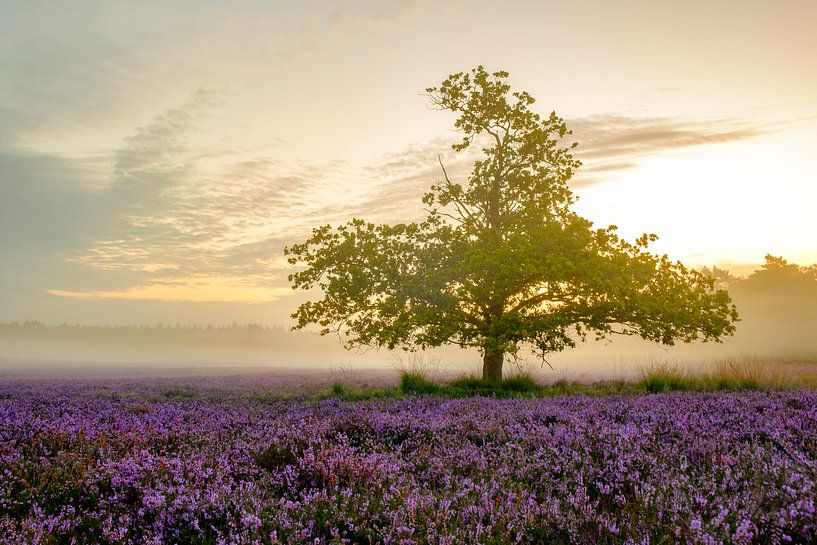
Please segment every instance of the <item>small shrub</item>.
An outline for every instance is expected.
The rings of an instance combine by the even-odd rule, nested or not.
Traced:
[[[637,386],[648,393],[657,393],[673,391],[686,391],[696,389],[702,389],[702,384],[700,380],[692,375],[687,368],[666,362],[655,362],[648,366],[641,369],[641,379],[638,381]]]
[[[739,389],[742,390],[759,391],[764,389],[762,384],[757,379],[744,377],[739,382]]]
[[[520,375],[497,381],[470,376],[461,377],[448,383],[447,388],[448,392],[454,395],[486,395],[496,397],[515,397],[542,394],[544,390],[528,375]]]
[[[331,396],[338,397],[342,398],[347,397],[352,393],[352,389],[347,385],[343,383],[339,382],[334,382],[331,387]]]
[[[544,390],[544,395],[571,395],[589,393],[594,393],[594,388],[592,387],[577,381],[570,381],[566,379],[559,379],[546,387]]]
[[[525,375],[519,375],[507,378],[500,383],[501,388],[510,392],[527,393],[539,393],[542,391],[542,387],[534,381],[530,375],[523,374]]]
[[[430,380],[438,376],[441,365],[441,360],[427,353],[421,352],[416,352],[402,353],[393,351],[389,357],[391,364],[398,372],[401,376],[404,374],[416,374]]]
[[[638,384],[643,390],[649,393],[656,393],[678,391],[687,391],[699,389],[701,385],[700,381],[690,377],[669,374],[669,375],[656,374],[654,375],[649,375],[641,379]]]
[[[659,393],[667,391],[669,388],[664,376],[658,375],[651,375],[642,378],[639,382],[639,384],[647,393]]]
[[[400,383],[399,388],[402,393],[412,395],[429,395],[439,393],[440,387],[421,373],[415,372],[402,372],[400,378]]]
[[[495,390],[496,383],[492,381],[483,379],[473,376],[466,376],[453,380],[447,384],[449,388],[455,390],[460,390],[468,392],[474,392],[486,390]]]
[[[789,380],[781,370],[780,366],[775,364],[748,357],[738,359],[730,358],[716,361],[705,377],[716,382],[719,387],[728,382],[729,387],[717,389],[743,390],[761,390],[765,388],[773,388],[780,389],[784,388]]]
[[[718,391],[727,391],[736,389],[736,386],[733,380],[728,377],[723,376],[714,377],[711,381],[711,389]]]

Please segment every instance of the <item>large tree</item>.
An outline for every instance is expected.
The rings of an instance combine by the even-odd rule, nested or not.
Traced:
[[[293,315],[299,329],[317,323],[324,333],[339,332],[347,347],[362,346],[413,349],[451,344],[479,349],[483,357],[483,377],[501,380],[505,355],[514,356],[526,344],[542,355],[572,347],[589,334],[599,338],[618,332],[670,345],[677,341],[714,340],[733,332],[737,313],[726,291],[713,289],[713,278],[646,250],[656,235],[646,234],[631,243],[617,236],[615,225],[599,229],[570,209],[576,199],[567,184],[580,164],[570,153],[576,145],[562,142],[570,132],[555,112],[544,118],[531,109],[535,101],[527,92],[511,92],[506,72],[489,73],[481,67],[450,75],[440,86],[426,89],[433,106],[456,113],[455,127],[461,131],[463,139],[452,148],[459,153],[474,145],[485,146],[466,181],[451,180],[441,161],[440,179],[422,199],[428,213],[423,221],[385,226],[356,219],[337,227],[326,225],[314,229],[309,240],[285,249],[291,264],[305,267],[289,277],[294,289],[321,288],[323,298],[303,303]]]

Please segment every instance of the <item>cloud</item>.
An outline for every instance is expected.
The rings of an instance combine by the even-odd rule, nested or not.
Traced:
[[[290,293],[290,289],[283,287],[267,287],[252,285],[236,285],[236,278],[177,278],[173,284],[152,284],[135,286],[120,290],[100,290],[82,291],[51,289],[46,290],[48,294],[59,297],[84,300],[109,299],[144,300],[189,302],[223,302],[246,303],[263,303],[276,301],[282,296]]]
[[[63,299],[120,299],[141,300],[269,302],[291,292],[281,273],[288,265],[274,259],[293,238],[285,234],[288,228],[301,225],[318,205],[309,193],[319,177],[314,168],[284,173],[276,161],[260,155],[249,159],[233,150],[210,149],[193,141],[200,121],[219,100],[219,95],[198,90],[181,106],[169,109],[137,129],[111,155],[88,158],[0,149],[0,256],[5,264],[0,275],[0,304],[23,310],[47,290]]]
[[[250,2],[227,9],[218,3],[174,4],[157,5],[149,2],[80,3],[63,0],[48,2],[3,2],[0,13],[0,146],[28,149],[86,152],[97,149],[107,149],[131,128],[155,112],[179,102],[190,90],[198,87],[238,89],[258,74],[273,74],[291,62],[287,59],[296,51],[294,27],[302,16],[301,9]]]
[[[0,126],[0,144],[24,147],[31,140],[43,136],[50,140],[62,136],[77,139],[77,134],[111,125],[113,119],[129,115],[135,109],[144,108],[138,103],[157,86],[157,78],[144,77],[155,73],[152,64],[140,56],[140,50],[123,45],[124,36],[114,37],[103,27],[94,25],[99,6],[72,4],[68,10],[52,4],[22,3],[8,13],[10,25],[0,35],[0,111],[4,122]]]
[[[702,121],[671,118],[635,117],[609,114],[584,117],[566,121],[574,134],[565,138],[566,142],[580,142],[573,154],[584,163],[571,183],[572,187],[582,187],[610,180],[616,173],[637,167],[642,158],[670,151],[695,146],[712,145],[749,139],[783,127],[753,124],[737,119]],[[481,154],[479,141],[460,154],[451,151],[451,144],[459,142],[457,135],[446,138],[437,138],[425,143],[408,146],[362,169],[362,176],[377,181],[365,202],[342,208],[346,213],[379,221],[405,221],[414,219],[424,213],[420,199],[432,183],[439,181],[442,176],[437,157],[441,157],[452,180],[465,184],[474,160]]]
[[[0,240],[13,271],[1,275],[5,300],[24,306],[25,302],[12,293],[31,293],[35,287],[61,300],[195,301],[200,302],[271,302],[292,294],[285,279],[290,267],[282,258],[282,248],[304,239],[317,224],[339,224],[355,216],[386,223],[415,220],[423,215],[422,194],[441,177],[438,155],[442,158],[452,179],[464,182],[480,152],[478,144],[460,154],[450,150],[458,135],[450,135],[411,145],[362,165],[339,162],[292,166],[268,154],[268,150],[235,150],[195,141],[200,123],[221,100],[219,93],[196,91],[183,104],[170,108],[135,130],[108,156],[74,158],[15,150],[0,151],[0,189],[7,198],[0,200]],[[584,167],[575,184],[599,183],[617,172],[635,167],[643,157],[675,149],[748,139],[771,129],[731,120],[700,122],[675,119],[597,115],[570,121]]]
[[[429,3],[424,0],[384,0],[376,3],[351,3],[343,1],[337,2],[333,8],[319,17],[309,20],[305,28],[309,37],[314,38],[310,34],[319,32],[328,33],[346,34],[350,31],[359,31],[371,28],[377,28],[389,31],[403,31],[408,21],[414,17],[421,15]]]
[[[74,248],[84,243],[91,231],[103,224],[107,214],[96,209],[98,194],[94,189],[95,182],[102,175],[102,166],[92,159],[82,161],[72,160],[54,155],[29,153],[13,153],[0,150],[0,246],[0,252],[21,251],[40,252]]]
[[[113,214],[113,220],[69,260],[118,279],[119,288],[112,290],[89,290],[61,289],[53,291],[65,297],[102,298],[199,297],[200,289],[192,295],[185,292],[168,294],[154,286],[170,283],[179,284],[194,276],[218,278],[221,286],[233,285],[236,289],[215,289],[225,297],[234,295],[241,300],[254,289],[269,301],[270,287],[286,285],[280,281],[285,264],[271,260],[294,240],[288,231],[302,232],[301,226],[321,205],[314,196],[322,181],[313,167],[284,173],[279,162],[264,156],[249,158],[229,150],[207,149],[193,141],[200,120],[218,100],[218,95],[198,90],[184,105],[166,111],[132,133],[113,155],[113,167],[107,191],[99,198],[101,206]]]
[[[585,186],[606,181],[611,173],[634,168],[643,157],[669,151],[697,146],[726,143],[754,138],[775,129],[771,126],[750,123],[739,119],[698,120],[652,117],[633,117],[609,114],[604,114],[566,120],[573,132],[572,139],[579,143],[574,155],[582,161],[583,165],[574,181],[574,186]]]

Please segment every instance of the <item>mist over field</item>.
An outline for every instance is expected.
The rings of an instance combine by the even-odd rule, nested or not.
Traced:
[[[401,351],[373,350],[344,350],[336,334],[323,336],[307,331],[290,331],[289,327],[236,324],[224,326],[197,326],[171,325],[110,327],[98,326],[56,325],[32,321],[0,324],[0,373],[10,375],[68,376],[75,374],[110,376],[136,374],[223,374],[247,372],[311,373],[336,374],[390,370],[415,363],[441,374],[477,372],[479,361],[478,351],[447,347],[413,355]],[[575,348],[549,355],[546,364],[532,354],[523,354],[515,369],[533,373],[544,382],[566,377],[590,380],[631,377],[643,367],[661,361],[703,365],[722,358],[755,359],[772,362],[817,363],[817,281],[812,268],[770,263],[741,279],[717,268],[713,270],[719,284],[728,287],[741,315],[736,334],[720,343],[678,344],[670,348],[634,338],[620,336],[600,341],[589,339]]]

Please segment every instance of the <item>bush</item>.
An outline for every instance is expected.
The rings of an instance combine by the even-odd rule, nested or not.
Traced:
[[[543,393],[543,388],[539,385],[528,375],[518,375],[499,381],[484,379],[472,376],[467,376],[456,379],[447,384],[447,390],[454,395],[487,395],[495,397],[518,397],[524,395],[538,395]]]
[[[403,372],[400,376],[400,383],[399,388],[402,393],[410,395],[426,395],[435,394],[440,391],[440,386],[429,379],[423,374],[418,372]]]
[[[668,362],[656,362],[641,369],[641,378],[636,385],[648,393],[657,393],[673,391],[686,391],[696,389],[702,389],[701,381],[691,374],[690,370],[677,364],[673,364]]]
[[[483,379],[473,376],[463,376],[448,383],[448,387],[453,389],[460,390],[473,391],[487,389],[492,389],[496,384],[492,381]]]
[[[501,388],[508,391],[526,393],[537,393],[543,389],[535,382],[531,376],[527,375],[517,375],[506,379],[501,382]]]
[[[346,385],[340,382],[334,382],[331,387],[331,393],[333,396],[342,397],[349,395],[351,393],[351,389]]]
[[[577,381],[573,381],[562,378],[554,382],[546,387],[545,392],[548,395],[570,395],[594,393],[593,387],[586,384],[583,384]]]

